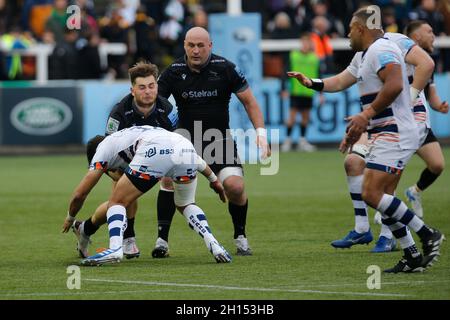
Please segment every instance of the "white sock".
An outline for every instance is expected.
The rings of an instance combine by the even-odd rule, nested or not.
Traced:
[[[355,217],[355,231],[359,233],[364,233],[369,231],[370,227],[367,211],[367,207],[366,203],[362,199],[362,192],[363,174],[358,176],[347,176],[347,182],[354,209]]]
[[[212,234],[207,221],[205,213],[203,212],[201,208],[193,204],[186,206],[183,212],[183,215],[187,221],[190,227],[202,237],[208,249],[209,249],[209,245],[211,241],[216,241],[215,237]]]
[[[388,226],[384,224],[381,225],[380,237],[383,236],[389,239],[392,239],[393,235],[389,227],[390,226]]]
[[[110,244],[109,249],[116,249],[122,246],[123,238],[123,233],[125,229],[126,225],[126,210],[124,206],[120,205],[114,205],[108,209],[107,214],[108,229],[109,229]]]

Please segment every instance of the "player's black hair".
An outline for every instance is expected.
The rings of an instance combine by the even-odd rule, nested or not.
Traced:
[[[88,163],[89,164],[91,163],[92,159],[96,152],[98,146],[105,138],[105,136],[97,135],[89,140],[87,144],[86,151],[86,152]]]
[[[407,24],[407,25],[404,30],[404,34],[409,37],[411,37],[412,33],[418,29],[420,27],[425,24],[427,24],[427,22],[423,20],[414,20]]]

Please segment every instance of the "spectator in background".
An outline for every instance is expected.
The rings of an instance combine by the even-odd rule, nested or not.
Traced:
[[[312,3],[312,10],[315,17],[319,16],[323,16],[327,19],[329,23],[329,27],[327,33],[333,37],[341,37],[345,36],[345,30],[343,25],[341,21],[335,18],[333,14],[329,12],[327,4],[322,0],[313,0]]]
[[[450,36],[450,1],[448,0],[438,0],[438,11],[442,14],[444,22],[444,30],[443,28],[444,33],[448,36]]]
[[[443,30],[446,35],[446,36],[450,36],[450,0],[438,0],[438,9],[441,14],[442,14],[444,22],[443,26]],[[442,67],[442,71],[445,72],[450,72],[450,49],[446,48],[445,49],[441,49],[443,63]]]
[[[28,57],[21,57],[21,54],[16,54],[6,55],[6,64],[5,69],[7,76],[9,80],[22,80],[26,79],[29,80],[34,74],[34,58]],[[22,33],[19,27],[13,27],[10,32],[0,35],[0,46],[7,50],[20,49],[24,49],[28,48],[34,41],[29,32]]]
[[[101,66],[100,59],[99,50],[100,38],[97,33],[91,33],[90,35],[86,35],[86,41],[83,41],[83,45],[78,48],[78,79],[98,79],[102,78],[104,71]]]
[[[203,8],[200,7],[194,12],[192,20],[193,27],[201,27],[207,30],[208,30],[208,16],[206,12]]]
[[[399,32],[399,27],[396,20],[395,13],[394,9],[390,7],[387,7],[383,9],[382,19],[383,19],[382,23],[384,31],[386,32],[397,33]]]
[[[114,5],[110,7],[108,15],[99,21],[100,32],[100,36],[107,41],[113,43],[123,43],[129,45],[128,41],[129,33],[129,27],[127,23],[120,14],[118,7]],[[115,77],[121,78],[125,78],[127,76],[128,66],[126,62],[126,55],[108,55],[108,65],[111,69],[112,73],[115,73]]]
[[[45,25],[52,12],[53,8],[53,0],[25,0],[23,7],[22,15],[21,19],[22,23],[22,29],[26,31],[31,31],[35,37],[40,39],[45,30]]]
[[[316,16],[312,21],[312,27],[313,27],[311,36],[312,42],[313,40],[316,55],[320,58],[320,74],[334,73],[333,50],[330,40],[330,38],[327,33],[329,29],[330,24],[327,18],[323,16]]]
[[[76,46],[76,43],[78,39],[78,30],[70,30],[66,28],[64,34],[64,41],[57,42],[55,38],[56,44],[54,50],[52,54],[49,58],[49,79],[78,79],[78,54]],[[45,37],[49,37],[48,35]]]
[[[135,46],[136,50],[134,56],[134,61],[137,62],[141,60],[150,61],[159,66],[161,62],[159,58],[155,53],[158,51],[157,44],[158,44],[157,37],[157,27],[154,19],[148,16],[147,16],[145,7],[142,6],[137,9],[135,22],[133,26],[135,38]]]
[[[12,26],[13,25],[13,21],[11,20],[12,16],[11,7],[7,1],[5,0],[0,0],[0,35],[8,32]]]
[[[174,57],[180,54],[180,50],[182,53],[182,41],[180,41],[185,33],[185,29],[187,12],[187,8],[185,4],[185,0],[170,0],[166,7],[164,11],[166,18],[166,20],[161,24],[159,32],[159,36],[166,50],[166,54],[163,59],[164,59],[164,65],[167,66],[173,61]]]
[[[133,25],[135,21],[136,16],[136,12],[140,4],[140,0],[116,0],[120,8],[119,13],[123,18],[129,26]]]
[[[51,14],[49,18],[46,23],[46,30],[51,31],[54,35],[56,43],[60,43],[65,41],[65,31],[67,28],[66,24],[67,22],[68,15],[66,11],[67,10],[68,2],[67,0],[54,0],[54,6]]]
[[[415,9],[409,13],[409,20],[423,20],[427,22],[433,29],[435,34],[439,36],[439,35],[443,35],[444,29],[443,21],[443,17],[441,13],[437,11],[436,0],[421,0],[420,5]]]
[[[289,53],[285,51],[283,52],[272,52],[264,54],[263,67],[265,76],[274,77],[282,79],[282,90],[284,90],[285,74],[286,73],[289,59]],[[291,39],[298,38],[294,30],[293,31],[291,20],[288,14],[284,12],[278,12],[274,18],[274,22],[272,31],[270,32],[272,39]]]

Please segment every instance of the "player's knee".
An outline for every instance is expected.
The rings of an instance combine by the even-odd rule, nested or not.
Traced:
[[[173,183],[171,178],[165,177],[160,180],[160,190],[167,191],[173,191],[174,189]]]
[[[348,175],[353,176],[357,176],[363,174],[365,166],[365,162],[363,158],[359,155],[351,153],[346,156],[344,163],[344,167],[347,174]]]
[[[242,182],[235,181],[234,183],[230,183],[225,185],[225,191],[227,196],[230,200],[233,199],[239,199],[244,193],[244,183]]]
[[[439,175],[444,171],[445,167],[445,162],[443,159],[442,161],[431,164],[433,165],[428,166],[428,170],[429,170],[433,173],[437,175]]]

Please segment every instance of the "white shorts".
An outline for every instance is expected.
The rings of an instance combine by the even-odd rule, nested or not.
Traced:
[[[163,177],[169,177],[176,181],[187,181],[195,179],[198,165],[197,154],[191,142],[182,137],[175,139],[171,137],[166,138],[160,138],[157,142],[142,140],[139,144],[134,157],[129,166],[133,175],[145,179],[154,178],[159,179]]]
[[[422,122],[424,123],[417,123],[419,135],[419,146],[422,146],[426,139],[429,133],[430,129],[430,128],[427,127],[426,123]]]
[[[369,150],[365,159],[367,168],[381,171],[393,174],[401,174],[401,173],[413,155],[416,151],[416,149],[401,149],[399,142],[391,142],[378,137],[374,139],[369,139],[369,145],[368,143]]]

